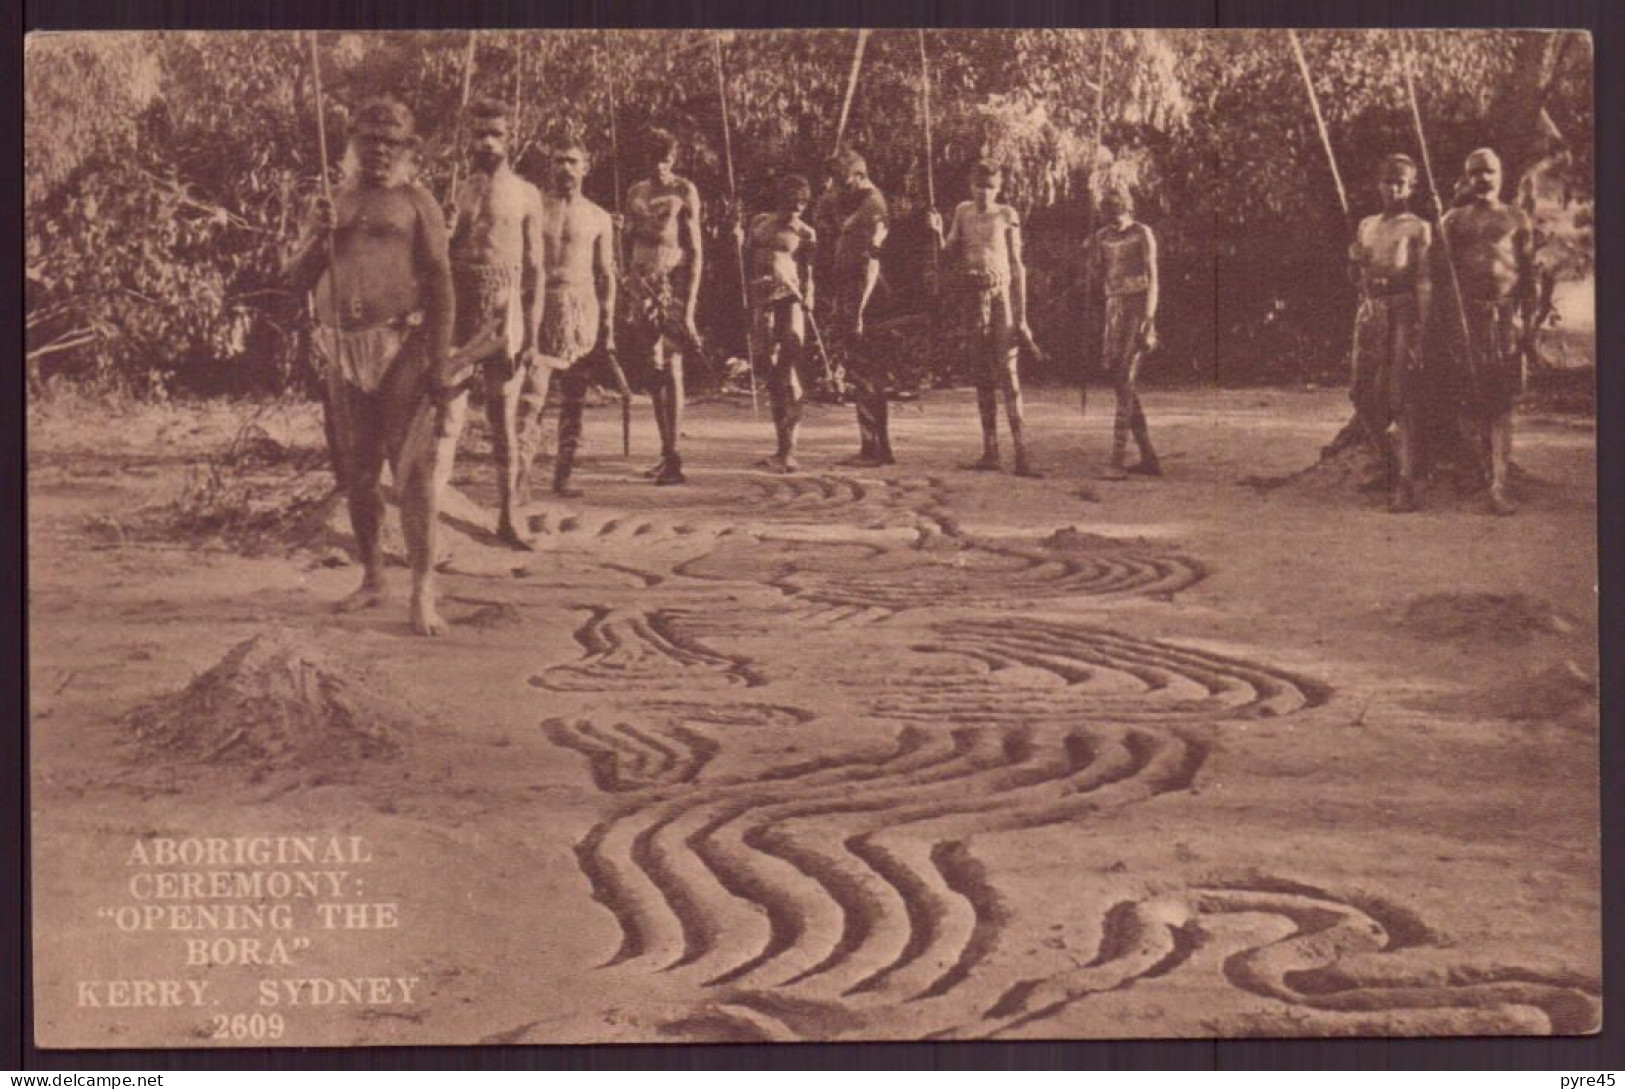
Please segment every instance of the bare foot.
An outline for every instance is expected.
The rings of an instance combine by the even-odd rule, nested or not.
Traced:
[[[1517,513],[1518,507],[1513,503],[1503,487],[1492,487],[1489,496],[1489,508],[1491,512],[1499,516],[1509,516]]]
[[[555,496],[562,498],[581,498],[584,494],[583,490],[568,484],[554,484],[552,491]]]
[[[883,463],[873,454],[866,452],[861,452],[841,460],[837,464],[844,466],[857,467],[875,467]]]
[[[361,587],[336,603],[333,608],[335,612],[343,614],[379,607],[385,604],[387,600],[386,590],[382,582],[364,582]]]
[[[1002,468],[997,454],[984,454],[979,460],[965,465],[966,469],[971,471],[996,472]]]
[[[415,595],[412,600],[411,613],[411,622],[413,633],[424,636],[439,636],[446,631],[446,623],[438,613],[432,597],[427,595]]]
[[[1159,477],[1163,475],[1159,460],[1155,458],[1144,458],[1126,470],[1129,474],[1151,477]]]
[[[1113,464],[1103,468],[1096,474],[1099,479],[1111,481],[1121,481],[1127,479],[1128,474],[1126,469],[1120,465]]]
[[[1034,479],[1042,479],[1044,474],[1025,459],[1018,459],[1014,469],[1014,474],[1019,477]]]

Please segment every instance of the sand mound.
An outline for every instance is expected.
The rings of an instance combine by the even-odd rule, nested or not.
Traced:
[[[525,619],[523,611],[514,605],[504,602],[488,602],[481,605],[467,616],[456,619],[453,623],[481,630],[504,630],[523,626]]]
[[[1041,547],[1055,551],[1072,552],[1092,552],[1128,546],[1142,546],[1146,544],[1145,539],[1126,540],[1079,530],[1076,526],[1067,526],[1056,530],[1038,542]]]
[[[371,682],[354,667],[333,658],[293,631],[277,628],[235,645],[219,663],[179,692],[134,710],[128,718],[138,744],[148,753],[182,761],[221,765],[251,763],[262,769],[312,768],[336,774],[365,761],[392,756],[399,750],[396,738],[422,721],[412,709]]]
[[[1420,709],[1522,722],[1563,720],[1591,703],[1597,696],[1596,680],[1576,663],[1564,660],[1532,675],[1429,701]]]
[[[1574,630],[1574,624],[1547,604],[1520,594],[1509,595],[1441,593],[1414,598],[1406,608],[1402,623],[1411,636],[1428,640],[1451,639],[1483,640],[1506,644],[1527,642],[1535,634],[1568,634]]]

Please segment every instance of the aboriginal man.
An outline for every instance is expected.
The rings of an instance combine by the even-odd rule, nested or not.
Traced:
[[[1361,220],[1349,252],[1351,272],[1362,293],[1355,325],[1352,397],[1358,416],[1385,466],[1387,462],[1389,425],[1396,422],[1398,472],[1389,507],[1397,513],[1416,509],[1415,474],[1417,455],[1417,399],[1421,376],[1421,348],[1431,300],[1430,263],[1431,229],[1428,223],[1405,209],[1416,180],[1417,166],[1409,156],[1393,153],[1384,160],[1377,185],[1384,211]]]
[[[674,172],[679,144],[670,133],[654,129],[645,144],[652,175],[633,184],[627,194],[627,222],[632,245],[626,279],[628,340],[639,368],[651,378],[651,398],[661,443],[660,460],[651,472],[658,486],[684,483],[679,447],[684,399],[682,344],[698,345],[695,314],[702,269],[701,203],[696,186]]]
[[[943,246],[957,290],[950,296],[976,386],[983,441],[982,458],[970,467],[982,471],[999,471],[1000,461],[997,433],[998,395],[1002,389],[1014,453],[1014,472],[1020,476],[1039,476],[1030,461],[1024,439],[1023,405],[1018,372],[1018,339],[1033,339],[1027,320],[1026,276],[1022,253],[1019,215],[1012,206],[997,201],[1004,174],[997,164],[985,160],[974,163],[967,178],[973,198],[958,204]],[[930,224],[940,235],[941,219],[933,209]]]
[[[885,361],[877,357],[872,336],[866,336],[865,320],[881,276],[881,251],[889,232],[889,210],[884,196],[868,177],[864,157],[850,150],[838,154],[833,164],[841,197],[839,226],[832,269],[835,298],[834,315],[836,333],[845,343],[860,436],[860,451],[847,464],[870,467],[895,464],[889,433],[889,414]]]
[[[445,626],[437,613],[433,586],[438,493],[450,474],[464,406],[448,366],[453,300],[444,218],[434,198],[409,177],[417,141],[412,113],[396,100],[372,99],[361,106],[345,154],[343,179],[331,198],[317,197],[282,271],[296,289],[313,292],[315,318],[314,345],[327,388],[336,476],[344,482],[363,573],[362,586],[339,604],[341,612],[376,607],[385,601],[384,560],[380,532],[384,509],[381,476],[385,461],[392,467],[412,574],[411,625],[418,635],[439,635]]]
[[[539,417],[545,400],[546,376],[539,381],[533,353],[540,317],[542,202],[538,190],[511,170],[508,157],[509,126],[503,105],[487,100],[475,104],[469,111],[468,178],[457,195],[452,217],[450,252],[456,296],[455,343],[466,344],[488,331],[500,334],[502,347],[484,359],[486,407],[498,471],[499,537],[514,548],[533,548],[519,513],[527,497],[519,491],[519,423]]]
[[[1146,353],[1156,350],[1156,322],[1159,300],[1159,273],[1156,242],[1152,229],[1135,219],[1133,197],[1125,185],[1110,184],[1101,197],[1100,208],[1107,222],[1088,241],[1085,254],[1085,295],[1096,318],[1090,349],[1098,353],[1100,371],[1113,384],[1116,400],[1111,459],[1105,477],[1120,480],[1128,473],[1160,477],[1161,466],[1151,442],[1146,417],[1137,392],[1138,370]],[[1139,462],[1125,470],[1126,442],[1131,432],[1139,451]]]
[[[613,224],[609,213],[583,195],[582,185],[590,169],[590,156],[578,139],[562,138],[552,150],[550,190],[542,197],[543,290],[536,350],[538,356],[537,407],[544,401],[549,380],[557,380],[561,390],[557,455],[554,466],[553,493],[562,497],[578,497],[582,493],[569,483],[579,445],[591,356],[615,350],[613,319],[616,292]],[[531,418],[521,432],[522,480],[534,455],[533,436],[539,429],[539,420]]]
[[[813,256],[817,233],[803,218],[811,198],[810,184],[800,174],[781,176],[775,187],[775,210],[754,215],[744,238],[749,272],[748,297],[751,308],[751,335],[757,357],[767,360],[769,389],[777,442],[775,453],[763,462],[764,469],[790,474],[798,470],[795,454],[797,433],[803,410],[803,386],[798,370],[804,354],[810,306],[814,305]]]
[[[1513,405],[1521,387],[1521,341],[1532,336],[1538,293],[1533,257],[1533,231],[1526,213],[1501,201],[1502,173],[1500,159],[1492,149],[1484,148],[1470,153],[1465,164],[1467,203],[1447,211],[1440,225],[1466,310],[1473,417],[1482,424],[1487,421],[1492,472],[1489,507],[1496,514],[1511,515],[1516,509],[1507,492],[1513,435]]]

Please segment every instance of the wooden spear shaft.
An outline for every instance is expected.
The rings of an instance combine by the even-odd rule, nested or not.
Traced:
[[[1287,33],[1307,91],[1312,111],[1323,147],[1329,163],[1340,204],[1345,219],[1349,218],[1350,208],[1343,182],[1338,168],[1329,135],[1302,48],[1295,30],[1288,28]]]
[[[856,88],[867,38],[870,32],[868,29],[859,29],[853,60],[839,117],[837,132],[833,151],[838,154],[843,139],[851,105]]]
[[[1412,70],[1412,57],[1405,32],[1399,30],[1402,74],[1421,156],[1439,226],[1439,237],[1444,253],[1462,333],[1469,380],[1475,395],[1478,387],[1475,363],[1473,359],[1470,326],[1448,234],[1444,226],[1444,209],[1431,164],[1431,159],[1414,86]]]
[[[730,200],[736,214],[741,213],[738,203],[734,166],[731,148],[731,132],[724,73],[721,39],[719,35],[713,38],[715,65],[724,140],[725,158]],[[754,353],[750,332],[747,326],[746,341],[746,353],[753,417],[759,416],[759,405],[754,366]],[[739,269],[741,300],[748,322],[750,313],[743,240],[736,236],[736,257]]]
[[[477,31],[469,30],[463,69],[459,108],[454,123],[453,169],[450,190],[450,204],[456,206],[460,181],[460,169],[463,155],[462,138],[463,117],[466,112],[473,72]]]
[[[337,208],[333,203],[325,126],[325,107],[321,81],[319,57],[316,34],[312,30],[309,40],[318,132],[321,185],[325,201],[333,210],[336,231]],[[326,243],[329,262],[328,269],[328,280],[332,318],[336,332],[342,330],[342,312],[337,282],[338,275],[334,231],[327,231]]]

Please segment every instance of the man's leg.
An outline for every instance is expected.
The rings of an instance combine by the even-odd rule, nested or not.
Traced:
[[[798,305],[790,314],[789,320],[785,322],[778,348],[777,362],[783,394],[783,425],[779,454],[783,471],[794,472],[799,468],[795,456],[797,434],[802,417],[804,392],[800,378],[798,368],[804,349],[804,333],[800,322],[801,312]]]
[[[1509,408],[1494,416],[1490,422],[1490,447],[1492,478],[1490,501],[1491,510],[1497,515],[1510,515],[1516,513],[1517,507],[1510,497],[1508,490],[1508,478],[1511,461],[1513,438],[1513,411]]]
[[[387,376],[382,391],[383,446],[390,460],[400,507],[402,528],[412,575],[411,622],[414,633],[430,636],[442,634],[445,626],[437,611],[434,566],[438,559],[437,538],[441,490],[449,483],[466,408],[467,394],[460,394],[442,406],[426,390],[424,361],[416,345],[408,345]]]
[[[538,453],[543,429],[543,417],[550,387],[551,369],[534,359],[521,372],[515,420],[514,459],[515,464],[514,491],[516,506],[521,508],[529,502],[531,472]],[[522,532],[527,533],[529,528],[517,523]]]
[[[1147,476],[1161,476],[1160,461],[1150,440],[1147,419],[1137,392],[1136,384],[1132,378],[1127,384],[1127,397],[1129,405],[1129,425],[1139,452],[1139,461],[1127,470],[1132,473]]]
[[[584,368],[579,363],[555,376],[561,391],[558,430],[558,442],[553,479],[553,493],[564,498],[576,498],[583,494],[581,490],[572,486],[570,482],[581,437],[584,402],[587,380]]]
[[[524,377],[513,361],[505,358],[488,366],[485,371],[486,412],[497,471],[499,511],[497,536],[515,548],[528,549],[532,546],[521,531],[518,510],[525,500],[519,491],[519,457],[520,449],[518,419],[520,390]]]
[[[980,459],[966,467],[974,471],[997,471],[1000,467],[1000,455],[997,434],[997,392],[988,374],[979,372],[976,387],[977,405],[982,437],[983,451]],[[986,366],[978,370],[986,372]]]
[[[664,423],[661,433],[662,444],[661,467],[654,479],[657,485],[672,485],[684,483],[686,479],[682,472],[679,448],[682,424],[684,395],[682,353],[663,337],[657,341],[656,350],[662,361],[657,377],[657,384],[664,389],[663,405]]]
[[[328,379],[328,401],[331,417],[337,479],[344,480],[351,523],[356,542],[357,557],[363,568],[362,586],[337,604],[337,611],[346,612],[379,606],[386,599],[381,531],[384,508],[381,479],[384,456],[381,401],[377,396],[363,393],[335,372]]]

